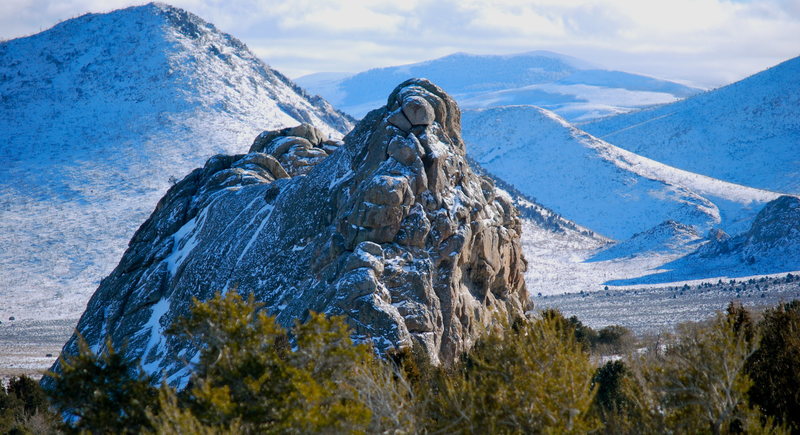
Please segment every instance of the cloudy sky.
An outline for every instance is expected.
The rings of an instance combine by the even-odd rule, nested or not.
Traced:
[[[193,12],[240,39],[272,66],[293,77],[315,72],[332,71],[355,72],[370,68],[422,61],[459,51],[482,54],[504,54],[543,49],[576,56],[608,68],[641,73],[707,87],[722,85],[741,78],[800,54],[800,0],[383,0],[172,0],[172,4]],[[1,0],[0,5],[0,38],[9,39],[44,30],[62,20],[88,12],[100,12],[141,3],[122,0]]]

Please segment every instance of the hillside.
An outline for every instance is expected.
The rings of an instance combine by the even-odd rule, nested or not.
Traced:
[[[674,103],[654,108],[602,119],[580,126],[588,132],[627,150],[675,167],[731,182],[784,193],[800,193],[800,155],[797,150],[800,143],[800,56],[733,84]]]
[[[169,186],[215,153],[244,151],[259,131],[308,122],[330,136],[339,138],[353,126],[348,118],[319,97],[311,97],[282,75],[261,62],[244,44],[190,13],[167,5],[150,4],[102,14],[89,14],[63,22],[37,35],[0,43],[0,132],[5,137],[0,155],[0,251],[0,317],[76,318],[103,275],[107,275],[121,256],[128,240]]]
[[[700,90],[672,82],[625,72],[606,70],[579,59],[547,51],[534,51],[511,55],[478,55],[459,53],[419,63],[373,69],[349,76],[339,73],[320,73],[298,78],[297,81],[311,92],[319,94],[344,111],[358,117],[383,104],[383,96],[391,90],[395,84],[411,77],[426,77],[439,84],[456,99],[462,108],[481,108],[505,105],[526,104],[539,106],[554,111],[568,120],[579,121],[622,112],[649,105],[667,103],[695,94]]]
[[[463,132],[469,154],[489,172],[566,218],[608,237],[623,240],[670,220],[693,226],[702,234],[715,226],[734,233],[744,230],[765,203],[776,198],[778,194],[729,183],[670,167],[619,148],[579,130],[551,112],[531,106],[512,106],[463,112]]]
[[[634,278],[619,280],[611,280],[609,284],[622,285],[656,284],[718,277],[735,278],[800,271],[800,198],[792,196],[782,196],[767,204],[758,214],[748,230],[732,237],[722,235],[699,247],[696,251],[661,266],[660,270]]]

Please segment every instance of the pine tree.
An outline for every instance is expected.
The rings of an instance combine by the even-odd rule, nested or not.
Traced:
[[[796,431],[800,431],[800,300],[795,300],[788,303],[781,303],[775,308],[766,310],[758,327],[760,334],[759,346],[747,362],[747,372],[754,382],[750,395],[752,401],[768,415],[776,417],[779,421],[787,423]]]
[[[5,387],[0,382],[0,433],[17,434],[40,433],[50,433],[55,431],[59,421],[56,415],[50,411],[45,392],[36,381],[27,376],[23,376],[9,378],[8,383]]]
[[[62,357],[59,361],[60,371],[48,373],[53,379],[52,388],[48,393],[54,406],[66,419],[66,429],[78,432],[103,433],[138,433],[151,428],[147,415],[148,411],[152,412],[157,403],[157,391],[151,384],[153,379],[145,374],[137,362],[116,351],[108,339],[104,351],[99,355],[94,353],[83,339],[79,337],[78,345],[79,351],[77,355]]]

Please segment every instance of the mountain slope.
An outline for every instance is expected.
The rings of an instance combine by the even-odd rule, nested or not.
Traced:
[[[216,30],[214,26],[183,10],[164,5],[150,4],[103,14],[89,14],[62,23],[40,34],[0,43],[0,131],[4,138],[0,153],[0,254],[0,296],[7,302],[0,306],[0,315],[75,318],[102,276],[109,272],[122,253],[129,237],[173,181],[215,153],[244,150],[254,135],[266,128],[277,128],[308,121],[330,136],[339,137],[351,128],[351,121],[322,99],[309,96],[281,74],[269,68],[236,39]]]
[[[382,104],[382,96],[391,90],[395,83],[413,77],[426,77],[438,83],[457,100],[462,108],[477,108],[516,104],[528,104],[547,108],[570,120],[582,120],[627,111],[633,108],[669,102],[691,95],[699,91],[676,83],[618,71],[603,70],[579,59],[545,51],[535,51],[512,55],[475,55],[459,53],[415,64],[373,69],[343,78],[339,74],[325,73],[298,78],[298,83],[323,96],[341,109],[358,117]]]
[[[722,237],[713,239],[689,255],[662,265],[660,273],[654,273],[635,278],[609,281],[610,285],[631,285],[661,283],[717,277],[736,277],[793,272],[800,270],[800,205],[800,198],[792,196],[782,196],[765,205],[756,217],[748,230],[734,237]]]
[[[459,129],[459,111],[453,100],[431,82],[415,80],[399,84],[386,105],[361,121],[339,147],[322,142],[318,131],[307,125],[259,136],[247,155],[218,155],[171,188],[136,234],[117,268],[101,283],[76,328],[95,349],[103,348],[108,333],[116,345],[126,342],[128,355],[141,358],[148,373],[168,373],[171,382],[181,384],[184,357],[189,360],[198,349],[164,334],[164,328],[187,311],[193,297],[205,299],[234,287],[242,294],[253,294],[285,327],[308,317],[309,310],[345,316],[360,339],[369,339],[379,350],[414,344],[435,362],[455,360],[490,323],[523,315],[530,305],[523,277],[525,266],[520,243],[520,222],[508,196],[496,190],[489,179],[476,175],[467,163]],[[76,352],[76,335],[65,347],[64,353]],[[304,177],[294,172],[304,167]],[[318,157],[301,163],[300,158]]]
[[[512,106],[464,112],[463,133],[470,155],[489,172],[568,219],[611,238],[624,239],[670,220],[693,226],[702,233],[713,227],[721,227],[730,233],[746,229],[755,215],[766,202],[776,198],[779,194],[737,185],[676,169],[628,152],[596,138],[572,126],[551,112],[531,106]]]
[[[779,192],[800,193],[800,69],[800,56],[738,82],[685,100],[655,108],[598,120],[581,126],[586,131],[625,149],[675,167],[736,183]]]

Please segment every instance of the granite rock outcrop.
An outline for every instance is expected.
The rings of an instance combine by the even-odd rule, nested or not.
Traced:
[[[479,334],[499,320],[523,316],[531,307],[524,280],[525,263],[520,242],[521,222],[509,196],[470,168],[460,134],[460,110],[453,100],[438,87],[423,78],[401,83],[390,95],[386,106],[370,112],[341,142],[330,141],[310,124],[259,134],[247,155],[216,156],[172,187],[130,242],[129,248],[113,273],[101,282],[76,329],[98,351],[108,335],[116,345],[124,342],[132,356],[141,358],[147,371],[167,374],[176,385],[185,377],[184,362],[197,352],[163,333],[177,317],[186,314],[193,298],[207,299],[216,292],[236,288],[240,293],[253,294],[285,326],[306,318],[311,311],[345,316],[358,339],[371,340],[379,351],[417,345],[436,363],[449,363],[470,347]],[[76,337],[66,344],[64,353],[76,351]]]

